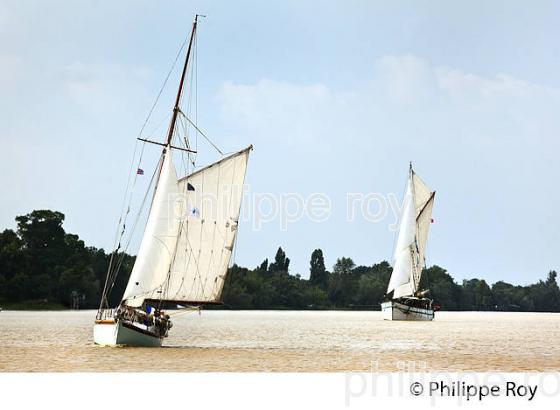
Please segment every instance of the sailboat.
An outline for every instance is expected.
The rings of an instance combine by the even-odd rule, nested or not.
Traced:
[[[393,269],[386,295],[386,299],[381,305],[383,318],[387,320],[434,320],[434,306],[432,300],[427,297],[429,289],[420,289],[421,274],[425,266],[425,252],[429,229],[432,219],[432,212],[435,195],[417,175],[410,164],[408,179],[405,194],[402,205],[402,213],[394,255]]]
[[[180,151],[194,152],[186,142],[186,148],[172,145],[178,116],[183,114],[179,107],[191,51],[197,28],[198,14],[193,24],[184,65],[165,143],[142,140],[164,146],[155,173],[155,184],[148,216],[139,250],[121,301],[116,308],[109,308],[109,293],[113,286],[116,273],[110,267],[93,331],[94,342],[99,345],[114,346],[118,345],[156,347],[161,346],[173,325],[170,314],[164,309],[168,306],[197,306],[221,303],[221,295],[235,243],[248,158],[252,146],[222,158],[218,161],[179,178],[173,161],[173,152]],[[112,255],[118,257],[116,250]]]

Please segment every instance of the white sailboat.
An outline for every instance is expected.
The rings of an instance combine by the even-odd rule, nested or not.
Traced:
[[[386,300],[381,305],[383,318],[387,320],[434,320],[434,307],[431,299],[426,297],[429,291],[420,289],[420,281],[422,272],[425,267],[425,252],[429,229],[432,219],[432,212],[435,195],[417,175],[413,170],[411,163],[405,195],[403,200],[401,220],[394,255],[393,271],[388,286]]]
[[[108,294],[113,286],[116,273],[109,269],[100,307],[94,325],[94,342],[99,345],[160,346],[172,327],[170,316],[163,309],[167,305],[195,306],[220,303],[222,291],[235,242],[248,157],[252,146],[235,153],[181,178],[177,177],[172,154],[175,149],[193,153],[188,147],[180,148],[172,145],[178,115],[184,115],[179,108],[184,80],[197,27],[197,16],[194,22],[166,142],[156,144],[164,146],[159,162],[153,196],[147,221],[138,254],[121,301],[117,308],[111,309],[108,302]]]

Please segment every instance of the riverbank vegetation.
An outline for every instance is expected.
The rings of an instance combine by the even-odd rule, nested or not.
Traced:
[[[0,306],[27,309],[57,307],[97,309],[100,298],[110,257],[103,249],[87,246],[77,235],[65,232],[63,226],[64,214],[48,210],[37,210],[25,215],[16,217],[17,230],[6,229],[0,235]],[[223,292],[223,308],[230,309],[377,309],[384,296],[392,269],[389,263],[385,261],[368,266],[358,266],[348,257],[340,257],[330,270],[326,268],[322,249],[315,249],[311,254],[308,280],[290,271],[290,260],[280,247],[272,260],[266,259],[254,269],[233,265],[230,269]],[[484,311],[519,311],[560,312],[560,292],[555,271],[550,271],[544,280],[525,286],[515,285],[502,281],[490,285],[484,279],[470,279],[458,284],[443,267],[433,266],[425,270],[422,286],[431,289],[431,298],[445,310]],[[115,306],[120,300],[134,262],[134,256],[124,255],[123,264],[110,296],[110,305]]]

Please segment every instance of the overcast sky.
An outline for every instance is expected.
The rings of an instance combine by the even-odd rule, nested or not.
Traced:
[[[296,1],[237,2],[223,1],[0,1],[0,227],[14,228],[14,217],[44,207],[66,213],[65,228],[96,247],[111,247],[135,140],[180,45],[188,34],[195,12],[209,15],[199,26],[198,61],[198,124],[224,151],[233,151],[254,143],[247,178],[251,193],[296,193],[305,198],[318,191],[332,198],[332,212],[327,222],[315,223],[305,218],[282,231],[280,219],[265,223],[257,231],[249,217],[242,221],[234,261],[251,268],[283,246],[292,261],[291,272],[308,276],[309,258],[314,248],[322,248],[330,268],[338,256],[352,257],[357,264],[369,265],[391,257],[395,234],[388,228],[395,220],[391,213],[375,224],[359,217],[347,222],[347,193],[403,194],[409,160],[426,183],[437,192],[427,262],[445,267],[459,280],[472,277],[526,284],[545,277],[549,269],[560,269],[559,205],[560,93],[560,6],[558,2],[486,1]],[[154,115],[155,125],[169,113],[177,80],[175,71]],[[143,167],[150,175],[159,149],[147,146]],[[212,149],[199,141],[199,149],[214,160]],[[161,140],[165,125],[151,137]]]

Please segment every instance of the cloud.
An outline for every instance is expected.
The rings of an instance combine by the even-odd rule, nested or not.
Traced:
[[[385,90],[387,95],[396,101],[405,102],[419,101],[426,96],[442,95],[459,100],[470,100],[480,102],[491,99],[508,98],[520,99],[549,97],[556,98],[560,97],[560,90],[528,82],[503,73],[498,73],[493,77],[487,78],[460,70],[443,66],[435,66],[425,59],[410,55],[401,56],[385,56],[377,59],[375,63],[377,81],[386,84]]]
[[[453,150],[463,149],[476,153],[480,148],[510,149],[517,144],[531,144],[537,140],[558,147],[557,136],[560,132],[560,122],[556,114],[560,108],[560,90],[540,84],[536,84],[502,73],[487,77],[444,66],[433,65],[428,60],[411,55],[381,57],[374,62],[371,79],[360,87],[342,92],[333,90],[324,84],[298,84],[262,79],[254,84],[225,83],[219,92],[218,101],[225,126],[243,135],[249,134],[253,139],[280,140],[289,145],[309,150],[319,142],[335,144],[340,141],[351,141],[369,148],[374,143],[373,135],[404,141],[418,149],[432,145]],[[376,139],[376,144],[385,144]]]
[[[357,87],[341,91],[323,84],[299,84],[263,79],[253,84],[224,83],[218,97],[225,128],[250,140],[266,139],[297,147],[298,154],[287,150],[288,164],[280,146],[265,145],[272,153],[257,152],[267,158],[264,166],[281,169],[279,186],[293,175],[290,187],[302,180],[302,189],[331,189],[333,194],[371,189],[377,192],[394,192],[399,189],[408,161],[412,160],[433,188],[438,191],[437,218],[441,219],[433,248],[438,263],[452,268],[460,264],[468,276],[468,269],[494,272],[499,278],[510,268],[520,273],[529,268],[531,259],[523,255],[511,262],[511,249],[519,245],[520,234],[549,239],[523,244],[526,254],[539,254],[548,249],[539,266],[555,266],[549,245],[558,241],[553,230],[536,232],[536,227],[548,225],[559,197],[556,190],[550,189],[560,169],[556,157],[560,147],[560,92],[556,88],[527,81],[505,73],[485,76],[450,67],[435,65],[418,56],[383,56],[374,62],[370,77]],[[339,232],[371,238],[371,227],[337,226]],[[531,218],[518,218],[534,207],[535,198],[543,198]],[[483,267],[478,259],[464,261],[464,249],[487,263]],[[268,188],[274,183],[268,174],[262,185]]]
[[[395,102],[402,103],[409,103],[434,97],[438,87],[438,79],[436,70],[425,60],[409,55],[402,56],[384,56],[376,60],[374,64],[374,78],[373,83],[376,89],[383,90],[384,96]]]
[[[219,92],[218,99],[223,121],[230,126],[240,129],[248,130],[258,139],[281,141],[291,146],[310,144],[314,144],[330,134],[340,112],[345,110],[348,105],[348,96],[332,92],[327,86],[320,84],[300,85],[266,79],[262,79],[253,85],[237,84],[230,82],[224,83]]]
[[[372,81],[374,88],[381,91],[384,98],[398,105],[397,109],[407,106],[422,112],[430,112],[434,115],[439,114],[443,122],[452,118],[456,121],[455,130],[472,141],[477,140],[481,141],[490,138],[497,140],[515,138],[527,141],[536,139],[556,139],[560,126],[556,113],[560,105],[560,90],[556,88],[529,82],[504,73],[499,73],[492,77],[486,77],[443,66],[434,66],[427,60],[406,54],[405,56],[389,56],[378,59],[375,64],[375,75]]]

